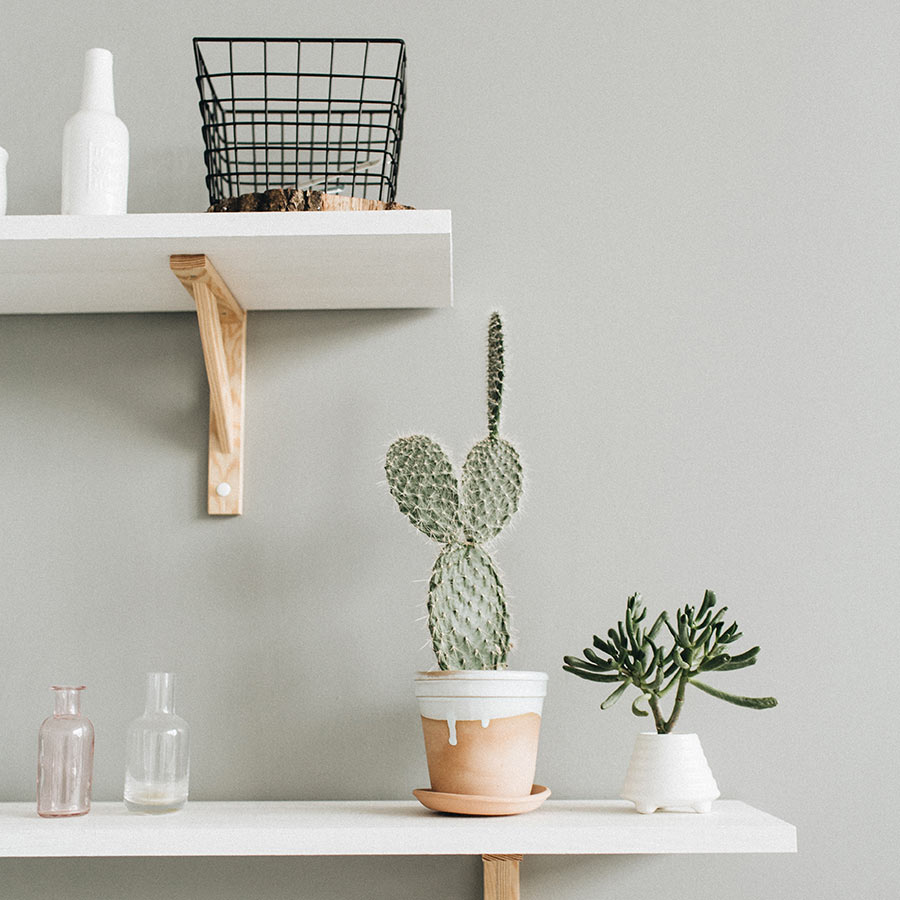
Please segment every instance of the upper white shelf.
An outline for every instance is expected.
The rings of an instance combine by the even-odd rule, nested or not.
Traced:
[[[245,310],[450,307],[452,303],[451,215],[449,210],[136,214],[117,216],[0,216],[0,314],[150,312],[194,311],[193,301],[168,270],[170,254],[206,254]]]
[[[796,852],[796,829],[791,825],[738,801],[717,801],[709,814],[666,812],[640,816],[626,801],[550,801],[534,812],[512,817],[458,817],[432,813],[413,801],[232,802],[189,802],[181,812],[156,817],[128,813],[121,803],[96,803],[87,816],[55,820],[38,818],[34,803],[0,803],[0,857],[31,857],[349,855],[544,854],[747,853]]]

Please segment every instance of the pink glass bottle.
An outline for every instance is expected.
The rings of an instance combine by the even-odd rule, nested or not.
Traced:
[[[81,692],[85,687],[54,686],[54,713],[42,723],[39,733],[37,787],[37,813],[44,817],[76,816],[85,814],[90,810],[94,741],[94,726],[81,712]]]

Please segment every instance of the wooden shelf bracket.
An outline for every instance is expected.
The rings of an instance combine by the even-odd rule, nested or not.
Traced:
[[[484,900],[520,900],[519,879],[519,865],[523,858],[523,854],[483,854],[483,894]]]
[[[208,491],[208,513],[214,515],[238,515],[242,514],[244,405],[246,348],[246,314],[208,258],[204,254],[186,255],[170,255],[170,267],[194,300],[196,307],[210,394]]]

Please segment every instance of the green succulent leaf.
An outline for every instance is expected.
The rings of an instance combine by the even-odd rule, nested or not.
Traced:
[[[593,664],[578,657],[568,655],[563,658],[566,665],[579,668],[590,671],[598,671],[598,668]]]
[[[562,666],[564,670],[587,680],[604,683],[616,683],[621,678],[617,675],[590,671],[566,664]]]
[[[626,633],[631,643],[633,650],[636,652],[639,645],[633,613],[631,606],[626,610],[625,627]]]
[[[712,671],[720,669],[730,661],[731,657],[727,654],[721,654],[703,661],[699,667],[699,671]]]
[[[649,716],[649,712],[638,706],[639,701],[644,700],[649,700],[650,694],[642,694],[632,702],[631,710],[634,715],[640,717],[645,717]]]
[[[667,622],[668,615],[664,610],[657,618],[647,635],[648,639],[652,641],[656,639],[661,628],[664,622]]]
[[[756,665],[756,658],[751,659],[739,662],[735,662],[733,659],[720,667],[716,670],[722,672],[727,671],[733,671]]]
[[[610,670],[614,668],[614,663],[610,660],[604,659],[593,652],[592,648],[584,648],[584,654],[586,659],[598,668],[602,670]]]
[[[777,705],[777,700],[773,697],[765,697],[757,698],[734,695],[721,691],[695,679],[689,679],[691,684],[708,694],[738,706],[755,709],[764,709],[771,708]]]
[[[732,656],[730,660],[724,665],[720,667],[719,671],[731,671],[755,665],[760,648],[756,646],[745,652]]]
[[[669,678],[668,682],[663,685],[657,696],[661,698],[663,696],[680,680],[681,676],[680,671]],[[669,677],[667,674],[666,677]]]
[[[601,709],[605,710],[613,706],[619,699],[628,687],[630,682],[625,682],[609,695],[601,704]]]
[[[667,617],[664,621],[666,627],[675,641],[678,642],[679,636],[677,632]]]

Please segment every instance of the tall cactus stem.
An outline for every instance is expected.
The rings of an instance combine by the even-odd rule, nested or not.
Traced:
[[[502,396],[504,370],[502,325],[499,313],[493,312],[490,319],[488,333],[487,392],[487,405],[488,437],[495,440],[498,435]]]

